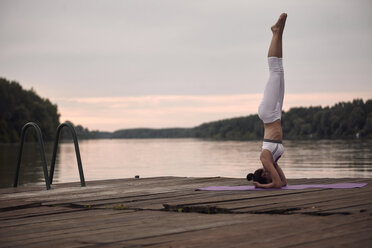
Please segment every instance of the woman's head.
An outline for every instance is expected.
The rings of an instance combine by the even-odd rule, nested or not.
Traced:
[[[262,169],[258,169],[253,173],[249,173],[247,176],[247,180],[250,181],[252,180],[255,181],[259,182],[261,184],[265,184],[269,183],[269,181],[264,170],[261,168]]]

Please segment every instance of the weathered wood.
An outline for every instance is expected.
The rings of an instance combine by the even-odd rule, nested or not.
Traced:
[[[87,187],[80,187],[79,183],[57,184],[52,186],[52,190],[47,191],[41,186],[0,189],[0,247],[48,247],[52,245],[56,247],[136,247],[140,246],[165,247],[283,247],[364,246],[368,247],[372,242],[372,194],[371,179],[303,179],[289,180],[289,184],[302,184],[350,182],[368,182],[367,187],[354,189],[317,189],[266,191],[223,191],[217,192],[195,191],[196,188],[223,185],[247,185],[246,179],[220,178],[194,178],[160,177],[140,179],[121,179],[87,182]]]

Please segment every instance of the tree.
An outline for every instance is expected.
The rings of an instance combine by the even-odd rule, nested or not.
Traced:
[[[15,142],[19,141],[21,129],[28,122],[34,122],[38,124],[42,130],[43,138],[46,140],[52,140],[54,137],[56,128],[59,124],[59,116],[57,106],[51,103],[48,99],[44,99],[37,95],[33,89],[29,90],[24,90],[18,82],[11,82],[3,78],[0,78],[0,142]],[[34,139],[34,136],[28,135],[28,139]]]

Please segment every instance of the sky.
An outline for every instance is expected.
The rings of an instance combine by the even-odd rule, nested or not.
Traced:
[[[274,24],[281,12],[286,12],[288,16],[283,41],[283,53],[286,88],[283,110],[301,106],[331,106],[337,102],[357,99],[372,99],[372,1],[326,0],[297,1],[293,0],[270,1],[230,0],[157,0],[0,0],[0,77],[19,82],[26,89],[33,89],[41,96],[57,104],[62,121],[68,120],[93,130],[112,131],[120,129],[142,127],[158,128],[171,127],[192,127],[202,123],[221,119],[256,114],[268,75],[267,52],[271,37],[270,26]]]

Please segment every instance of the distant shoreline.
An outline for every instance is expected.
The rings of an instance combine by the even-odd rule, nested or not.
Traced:
[[[365,101],[361,99],[356,99],[351,102],[340,102],[331,107],[296,107],[282,113],[282,125],[284,138],[290,140],[346,139],[360,138],[367,139],[372,139],[372,99]],[[25,91],[19,83],[0,78],[0,105],[3,111],[0,111],[0,143],[7,143],[19,142],[22,127],[28,122],[35,122],[40,126],[45,140],[53,140],[57,127],[60,123],[59,119],[58,106],[51,103],[49,99],[41,98],[33,89]],[[199,138],[213,140],[261,140],[264,135],[263,123],[256,114],[247,116],[220,120],[204,123],[198,126],[190,128],[162,128],[158,129],[148,128],[135,128],[118,130],[113,132],[92,131],[80,125],[73,125],[75,129],[79,139],[123,138],[127,139],[140,138]],[[62,138],[68,139],[70,134],[63,134]],[[28,140],[35,140],[35,136],[29,135]]]

